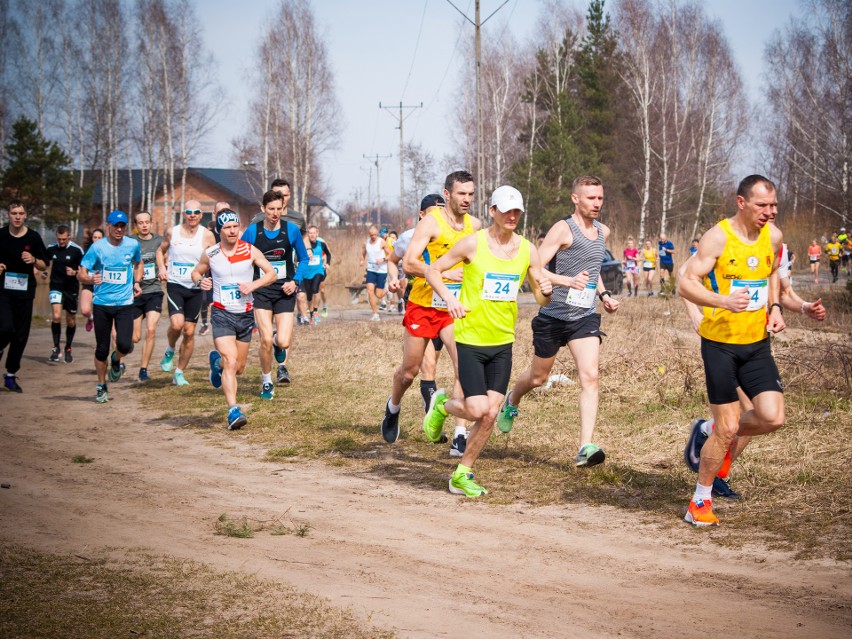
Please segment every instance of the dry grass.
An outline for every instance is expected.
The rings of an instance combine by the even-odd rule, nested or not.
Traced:
[[[477,478],[491,490],[485,501],[495,505],[517,502],[539,505],[572,503],[609,504],[677,526],[696,479],[681,461],[689,421],[708,412],[697,336],[692,332],[680,301],[655,298],[626,299],[617,315],[604,320],[605,339],[601,363],[601,407],[595,439],[608,453],[607,463],[592,469],[576,470],[578,384],[536,390],[524,400],[512,434],[494,436],[477,464]],[[400,441],[389,447],[378,432],[393,370],[401,359],[399,322],[327,322],[313,328],[298,329],[288,365],[295,381],[288,387],[278,386],[275,401],[262,403],[257,397],[260,380],[254,346],[241,385],[240,401],[248,405],[249,427],[226,436],[243,438],[268,449],[267,459],[280,464],[316,459],[357,472],[442,493],[456,461],[449,457],[447,447],[427,444],[421,430],[423,412],[417,381],[403,400]],[[756,439],[734,467],[733,484],[746,498],[738,505],[719,504],[724,525],[711,539],[735,546],[759,536],[775,547],[796,550],[803,556],[847,557],[851,452],[848,442],[852,423],[852,382],[848,327],[830,320],[818,328],[799,317],[790,317],[790,329],[775,340],[773,348],[787,386],[787,426],[778,433]],[[191,386],[182,390],[181,424],[220,431],[226,419],[222,395],[208,386],[204,369],[190,370]],[[536,307],[524,305],[521,311],[514,356],[516,377],[532,358],[530,320]],[[146,403],[163,406],[175,391],[159,380],[146,386]],[[577,379],[570,355],[563,349],[553,371]],[[438,385],[452,382],[449,361],[442,357]]]

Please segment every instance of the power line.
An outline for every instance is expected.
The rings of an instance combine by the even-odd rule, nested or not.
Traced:
[[[399,151],[400,169],[400,203],[399,214],[401,218],[404,213],[404,160],[403,149],[404,145],[403,130],[403,122],[412,113],[408,113],[405,117],[403,114],[403,109],[416,109],[423,108],[423,104],[406,106],[400,101],[398,107],[393,107],[383,106],[380,101],[379,108],[386,110],[393,115],[390,108],[398,108],[399,112],[397,119],[398,121],[398,128],[400,132],[400,147]]]
[[[425,20],[426,10],[428,6],[428,0],[425,0],[419,28],[410,66],[402,92],[401,96],[405,98],[405,93],[410,80],[416,58],[423,27]]]

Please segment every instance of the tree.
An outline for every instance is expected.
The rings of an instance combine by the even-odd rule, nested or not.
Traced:
[[[73,175],[69,170],[71,160],[56,143],[46,140],[38,130],[36,122],[22,116],[13,124],[11,138],[6,148],[9,164],[2,176],[2,187],[4,199],[16,198],[22,200],[31,214],[42,219],[47,224],[68,220],[67,211],[74,187]]]

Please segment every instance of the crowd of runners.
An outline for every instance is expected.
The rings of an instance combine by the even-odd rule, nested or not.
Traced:
[[[474,477],[473,468],[495,427],[506,434],[523,421],[522,398],[548,380],[560,349],[566,347],[577,367],[579,390],[576,466],[588,468],[605,462],[606,453],[594,440],[599,400],[599,362],[602,340],[601,313],[617,313],[620,301],[604,285],[601,270],[610,231],[599,219],[604,201],[604,184],[594,176],[578,176],[570,189],[574,211],[553,225],[537,247],[515,231],[526,210],[521,192],[509,185],[500,186],[491,193],[486,227],[470,212],[476,190],[473,176],[464,170],[448,174],[442,192],[424,196],[416,225],[399,236],[371,225],[360,254],[373,321],[383,307],[403,313],[402,358],[394,373],[378,432],[389,445],[399,440],[402,397],[419,374],[424,411],[423,432],[429,443],[449,443],[449,455],[461,458],[448,483],[450,492],[475,498],[488,492]],[[188,200],[180,223],[157,236],[147,211],[134,215],[135,236],[129,237],[130,219],[118,209],[107,216],[105,232],[85,252],[71,240],[68,226],[56,228],[56,242],[46,247],[38,233],[26,226],[27,213],[20,200],[9,203],[9,226],[0,229],[0,349],[7,349],[4,388],[23,393],[16,377],[30,329],[37,274],[50,268],[51,361],[71,362],[78,308],[95,331],[96,402],[109,401],[109,386],[125,373],[124,359],[144,337],[138,381],[147,381],[163,304],[169,308],[168,344],[158,364],[178,388],[189,384],[184,374],[194,353],[196,324],[212,330],[214,347],[207,355],[210,385],[223,391],[228,410],[227,429],[241,429],[249,420],[237,402],[237,380],[245,369],[253,333],[259,335],[260,399],[273,400],[276,385],[292,382],[286,365],[296,320],[314,324],[328,312],[323,286],[332,253],[315,226],[305,226],[304,217],[289,210],[290,184],[276,179],[262,198],[260,214],[245,228],[227,202],[217,203],[211,228],[202,227],[200,203]],[[628,298],[643,289],[652,296],[657,272],[661,293],[678,293],[701,340],[710,417],[692,422],[683,460],[699,477],[684,520],[698,526],[718,525],[712,499],[739,499],[730,482],[730,468],[752,437],[775,431],[784,424],[783,385],[770,350],[769,334],[784,330],[783,309],[823,321],[826,312],[820,299],[807,303],[792,290],[792,258],[775,223],[777,200],[775,184],[763,176],[751,175],[738,184],[736,213],[692,242],[690,257],[674,272],[674,244],[662,233],[656,243],[628,238],[623,253]],[[522,364],[511,388],[518,295],[525,281],[540,308],[532,323],[533,358]],[[830,258],[848,270],[852,245],[843,228],[825,247]],[[444,350],[452,362],[453,384],[439,389],[435,378],[438,358]],[[449,416],[454,418],[452,431],[443,432]],[[61,345],[63,312],[65,319],[65,346]]]

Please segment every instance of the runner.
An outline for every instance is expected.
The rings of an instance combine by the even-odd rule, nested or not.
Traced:
[[[816,238],[814,238],[811,244],[808,248],[809,261],[810,265],[810,270],[814,277],[813,284],[819,284],[818,274],[822,249]]]
[[[276,378],[277,383],[290,383],[290,376],[285,364],[292,337],[297,288],[301,283],[308,266],[308,256],[300,231],[296,225],[283,219],[286,197],[277,191],[271,190],[265,193],[262,199],[263,221],[249,226],[242,234],[242,240],[256,247],[272,265],[277,275],[277,280],[257,290],[254,296],[254,315],[260,338],[259,354],[262,378],[260,398],[271,399],[275,396],[272,375],[273,349],[275,360],[279,363]],[[294,267],[293,257],[294,249],[298,260],[298,268]],[[254,268],[255,278],[261,277],[260,269]]]
[[[845,269],[848,278],[850,272],[850,258],[852,258],[852,240],[848,235],[845,227],[840,227],[838,235],[838,241],[842,245],[841,262],[841,268]]]
[[[576,365],[580,386],[579,409],[579,444],[575,465],[589,467],[602,463],[605,459],[605,452],[592,442],[599,404],[599,354],[604,333],[600,330],[601,316],[596,311],[596,296],[601,302],[606,313],[615,313],[620,305],[604,287],[600,272],[610,229],[598,221],[604,198],[604,189],[600,178],[582,175],[574,180],[572,194],[575,209],[573,214],[553,224],[540,248],[540,255],[545,264],[549,264],[547,275],[554,286],[552,297],[532,321],[534,356],[530,367],[519,376],[501,408],[497,423],[503,433],[511,432],[521,398],[547,381],[560,348],[567,345]]]
[[[132,351],[134,297],[141,293],[140,283],[144,274],[140,247],[138,241],[125,236],[128,222],[127,214],[115,209],[107,217],[107,236],[91,246],[85,255],[78,272],[78,278],[81,282],[94,285],[93,307],[96,343],[95,364],[98,380],[96,391],[96,401],[103,404],[109,400],[107,381],[116,382],[122,376],[125,367],[121,360]],[[115,329],[115,347],[107,364],[113,328]]]
[[[17,375],[29,336],[32,318],[32,310],[36,287],[33,268],[44,271],[47,267],[48,255],[40,234],[26,226],[27,212],[21,200],[13,199],[8,204],[8,225],[0,229],[0,358],[7,347],[4,387],[8,390],[21,393],[22,389],[17,381]]]
[[[384,239],[380,238],[378,229],[375,225],[371,225],[368,230],[369,236],[362,249],[360,264],[362,268],[366,265],[366,287],[369,302],[372,312],[371,321],[380,321],[379,311],[379,299],[384,306],[385,287],[387,276],[387,259],[390,252]]]
[[[481,228],[481,222],[469,214],[475,188],[473,175],[466,171],[455,171],[445,178],[443,196],[435,194],[427,195],[421,202],[422,218],[415,227],[403,260],[403,268],[408,277],[413,278],[402,324],[407,329],[403,335],[403,357],[393,376],[392,391],[387,401],[381,425],[381,432],[386,442],[393,443],[399,438],[399,417],[402,399],[420,369],[428,343],[438,337],[445,346],[453,364],[455,388],[460,395],[457,366],[457,355],[453,333],[453,318],[448,313],[442,299],[435,294],[425,279],[426,266],[443,255],[460,240]],[[444,276],[456,291],[460,290],[462,271],[460,263],[445,271]],[[466,434],[466,429],[457,423],[453,441]]]
[[[394,310],[401,315],[404,312],[403,297],[405,290],[388,291],[389,295],[387,312],[394,312]],[[385,240],[389,251],[388,255],[389,259],[393,255],[396,243],[398,240],[398,234],[394,231],[389,231]]]
[[[133,320],[133,345],[141,341],[143,317],[145,321],[145,342],[143,347],[138,378],[140,382],[149,381],[148,368],[154,349],[156,330],[161,314],[164,294],[157,273],[156,255],[163,238],[152,232],[152,215],[146,211],[140,211],[133,216],[137,231],[135,239],[139,242],[143,265],[143,278],[140,284],[141,293],[134,301]]]
[[[259,249],[244,241],[239,239],[239,216],[231,209],[223,209],[216,216],[216,229],[221,238],[219,243],[206,249],[191,274],[192,281],[202,289],[213,291],[213,306],[211,320],[215,349],[209,352],[210,380],[214,388],[222,387],[228,407],[227,430],[236,430],[245,425],[247,420],[237,403],[237,376],[244,372],[255,319],[253,313],[253,292],[275,282],[277,275],[275,270]],[[254,277],[257,268],[264,274],[260,277]],[[212,277],[203,277],[209,272]],[[280,197],[274,201],[281,203]]]
[[[653,248],[650,240],[645,240],[642,252],[642,260],[643,281],[649,297],[654,295],[652,287],[653,276],[657,262],[657,251]]]
[[[693,239],[691,245],[689,249],[690,255],[691,256],[697,253],[698,249],[699,241],[699,239],[695,238],[697,239]],[[680,269],[679,271],[679,276],[680,274]]]
[[[328,316],[328,309],[326,291],[326,282],[328,275],[328,269],[331,263],[331,253],[327,243],[323,238],[318,236],[318,241],[322,243],[326,254],[326,274],[320,282],[320,297],[322,305],[320,313],[321,317],[324,318]]]
[[[664,295],[666,282],[667,277],[673,288],[674,287],[673,276],[674,265],[673,254],[675,247],[664,232],[659,235],[658,248],[659,260],[660,293]],[[668,272],[668,276],[664,276],[664,271]]]
[[[88,333],[93,330],[94,324],[92,311],[93,289],[93,285],[82,284],[80,296],[80,310],[82,315],[87,318],[85,329]],[[96,242],[104,238],[105,234],[103,229],[97,228],[91,232],[89,248]]]
[[[699,328],[708,394],[715,426],[706,438],[702,437],[700,420],[694,421],[687,446],[686,457],[699,461],[697,486],[684,519],[695,526],[719,525],[712,508],[713,481],[721,469],[734,437],[760,435],[775,431],[784,424],[783,386],[771,353],[768,334],[783,330],[777,270],[782,242],[781,232],[769,223],[777,213],[776,186],[764,176],[752,175],[742,180],[737,191],[737,214],[716,225],[702,237],[697,254],[689,260],[684,276],[678,283],[678,292],[689,301],[704,308],[704,316]],[[742,413],[737,394],[738,382],[755,409]]]
[[[319,323],[320,317],[319,312],[320,292],[321,284],[325,280],[327,267],[331,259],[331,255],[326,246],[318,237],[318,228],[313,225],[308,227],[306,237],[306,249],[309,256],[308,262],[298,295],[301,314],[309,318],[309,323],[315,325]]]
[[[833,232],[830,242],[827,243],[825,247],[825,251],[828,257],[831,275],[832,279],[832,283],[836,283],[839,277],[840,259],[841,258],[842,246],[838,239],[838,235]]]
[[[449,315],[456,319],[455,336],[458,354],[458,375],[465,399],[449,399],[443,390],[438,390],[433,397],[423,425],[428,441],[439,441],[444,421],[448,413],[474,422],[461,461],[449,480],[449,492],[475,498],[488,492],[474,481],[473,466],[491,434],[510,379],[517,312],[517,293],[529,270],[528,281],[537,302],[543,306],[550,302],[551,284],[542,271],[537,250],[530,242],[514,232],[524,208],[521,193],[511,186],[499,186],[492,194],[489,210],[493,225],[460,240],[445,254],[426,268],[426,280],[447,305]],[[461,289],[458,300],[442,279],[442,272],[455,267],[460,261],[464,262]]]
[[[69,363],[73,362],[72,345],[76,330],[76,316],[78,305],[80,285],[77,279],[77,273],[84,254],[82,248],[70,240],[70,228],[66,225],[60,225],[56,230],[56,242],[50,244],[46,249],[51,266],[49,300],[51,307],[51,329],[54,345],[48,361],[60,362],[60,345],[62,312],[65,311],[66,319],[66,340],[64,352],[64,362]]]
[[[639,251],[635,244],[635,240],[632,236],[628,236],[625,248],[623,252],[624,256],[624,268],[627,278],[628,298],[632,295],[638,295],[639,285]]]
[[[183,374],[193,354],[196,327],[204,300],[202,290],[192,283],[190,276],[203,251],[216,243],[212,232],[200,225],[202,214],[199,201],[191,200],[186,203],[182,223],[166,230],[156,257],[160,280],[167,281],[166,290],[168,301],[170,323],[167,332],[168,345],[160,362],[161,369],[167,373],[173,371],[173,384],[177,386],[189,385]],[[176,369],[174,365],[175,347],[182,335],[182,339]]]
[[[203,301],[201,315],[202,325],[198,334],[205,337],[209,332],[208,318],[210,310],[212,307],[212,291],[203,291]],[[214,207],[213,218],[206,227],[213,233],[215,242],[219,242],[220,238],[216,230],[216,223],[215,219],[220,211],[231,208],[229,203],[225,201],[217,201]]]

